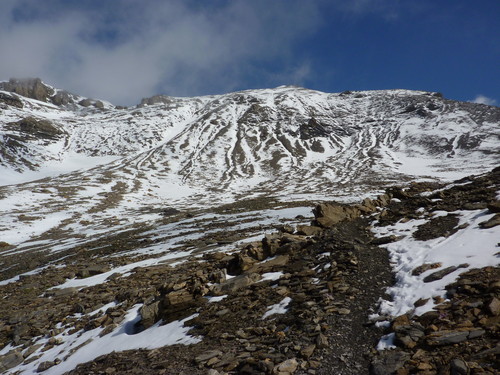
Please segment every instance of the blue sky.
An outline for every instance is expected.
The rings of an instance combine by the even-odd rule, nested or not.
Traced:
[[[447,98],[474,101],[498,105],[500,101],[500,0],[309,0],[199,0],[170,1],[150,0],[0,0],[0,80],[12,77],[40,77],[47,83],[86,96],[108,100],[115,104],[132,105],[142,98],[160,93],[176,96],[190,96],[222,93],[246,89],[274,87],[285,84],[297,85],[328,92],[400,88],[442,92]]]

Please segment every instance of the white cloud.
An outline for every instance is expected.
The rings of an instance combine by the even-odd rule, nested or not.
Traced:
[[[476,98],[471,101],[471,102],[481,104],[491,105],[493,106],[497,104],[497,101],[494,99],[487,97],[483,95],[477,95]]]
[[[312,35],[327,21],[324,9],[333,6],[334,11],[359,14],[378,13],[384,15],[395,0],[356,0],[349,7],[341,0],[317,0],[313,1],[291,0],[242,0],[202,2],[186,0],[118,0],[112,1],[82,0],[75,2],[60,0],[0,0],[0,80],[15,77],[40,77],[46,82],[84,96],[108,100],[116,104],[135,104],[143,97],[161,93],[183,96],[225,92],[253,87],[286,84],[302,85],[311,80],[315,70],[307,57],[298,57],[297,50],[301,42]]]
[[[0,78],[21,77],[40,77],[47,82],[82,95],[105,99],[117,104],[134,104],[142,97],[164,92],[173,95],[189,95],[230,90],[245,82],[247,72],[257,68],[248,65],[259,62],[282,65],[283,71],[290,71],[290,81],[295,80],[300,73],[289,67],[286,57],[299,40],[314,30],[320,22],[320,14],[316,2],[289,1],[285,2],[248,1],[231,1],[212,6],[188,6],[189,2],[173,1],[152,1],[136,2],[125,0],[113,3],[113,10],[105,5],[99,11],[81,8],[74,8],[57,11],[58,1],[36,2],[27,0],[16,3],[8,0],[0,5],[1,20],[0,29]],[[16,5],[34,8],[29,20],[18,20],[14,15]]]

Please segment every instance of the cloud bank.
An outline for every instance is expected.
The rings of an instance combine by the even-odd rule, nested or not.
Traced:
[[[1,80],[13,77],[39,77],[47,82],[82,95],[105,99],[117,104],[134,104],[142,97],[160,92],[180,96],[224,92],[243,88],[250,83],[304,84],[312,73],[308,61],[293,61],[290,57],[296,44],[315,31],[321,21],[318,2],[294,0],[286,1],[221,1],[205,2],[183,1],[140,1],[122,0],[110,2],[83,0],[79,2],[17,0],[2,0],[0,7],[0,46],[2,53],[0,68]]]

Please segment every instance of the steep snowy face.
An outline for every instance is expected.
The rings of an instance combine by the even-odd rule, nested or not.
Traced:
[[[279,88],[274,90],[251,91],[221,96],[207,103],[199,112],[199,117],[187,125],[181,133],[149,154],[147,158],[156,165],[164,163],[166,170],[182,177],[184,181],[229,190],[235,183],[250,184],[275,192],[283,191],[285,186],[289,193],[328,191],[332,193],[339,189],[356,189],[356,185],[378,185],[381,179],[385,182],[397,180],[409,176],[421,175],[445,177],[452,176],[454,172],[464,173],[464,169],[488,168],[498,162],[495,144],[498,144],[500,109],[444,100],[435,94],[400,90],[356,93],[328,94],[297,88]]]
[[[69,106],[36,101],[2,91],[2,109],[0,163],[3,167],[21,171],[28,169],[37,170],[55,161],[63,162],[76,155],[88,156],[88,160],[101,160],[90,157],[114,156],[118,161],[100,168],[109,172],[120,170],[125,178],[148,179],[161,177],[165,181],[173,181],[189,188],[240,195],[258,192],[297,196],[315,194],[326,196],[361,194],[368,189],[418,176],[427,177],[454,178],[490,168],[498,163],[500,108],[447,100],[435,93],[399,90],[330,94],[294,87],[280,87],[275,89],[247,91],[223,95],[192,98],[153,97],[132,108],[116,108],[108,103],[102,106],[88,105],[83,98]],[[22,105],[11,105],[15,99]]]

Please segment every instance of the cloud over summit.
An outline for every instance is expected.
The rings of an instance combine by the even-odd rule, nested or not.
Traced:
[[[38,76],[48,82],[83,95],[103,98],[118,104],[132,104],[142,97],[161,91],[173,95],[192,95],[238,89],[249,73],[256,76],[269,74],[269,69],[260,71],[251,62],[280,64],[279,70],[290,71],[293,79],[298,77],[295,67],[302,63],[295,61],[291,65],[286,58],[296,42],[313,30],[320,21],[317,5],[313,2],[287,1],[287,13],[283,11],[283,2],[269,2],[217,1],[210,6],[187,1],[151,1],[137,2],[123,0],[111,2],[84,1],[77,5],[56,1],[35,2],[31,1],[8,2],[1,5],[3,15],[0,30],[0,45],[3,51],[0,63],[0,72],[6,72],[15,77]],[[308,79],[303,73],[299,79]]]

